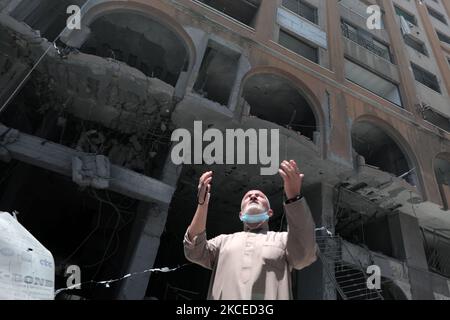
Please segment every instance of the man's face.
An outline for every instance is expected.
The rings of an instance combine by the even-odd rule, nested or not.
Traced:
[[[241,202],[241,211],[240,215],[246,213],[252,215],[259,214],[268,211],[269,216],[272,216],[272,211],[269,207],[269,203],[264,193],[258,190],[251,190],[245,194]]]

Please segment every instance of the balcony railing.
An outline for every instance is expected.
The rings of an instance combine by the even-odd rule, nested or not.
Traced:
[[[424,242],[424,247],[429,268],[433,272],[441,275],[447,278],[450,278],[450,239],[444,238],[436,233],[432,231],[421,228]]]
[[[362,36],[356,32],[352,30],[351,31],[347,24],[341,24],[342,32],[345,37],[354,42],[365,48],[375,54],[389,61],[391,61],[390,52],[386,49],[376,45],[373,41]]]

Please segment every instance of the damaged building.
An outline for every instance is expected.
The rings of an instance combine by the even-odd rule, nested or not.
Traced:
[[[259,188],[268,195],[275,213],[269,224],[272,230],[287,230],[282,208],[283,190],[280,176],[261,176],[259,165],[174,165],[170,158],[172,132],[179,127],[193,130],[193,121],[202,121],[204,129],[278,129],[280,133],[279,153],[281,159],[296,159],[305,175],[303,193],[311,208],[318,231],[319,258],[314,264],[293,274],[295,299],[450,299],[450,2],[442,0],[407,1],[397,0],[83,0],[0,0],[0,211],[17,211],[19,221],[55,256],[55,288],[65,288],[68,265],[80,266],[82,282],[116,279],[128,274],[135,275],[107,286],[88,282],[81,289],[62,292],[55,299],[164,299],[193,300],[206,298],[211,272],[186,261],[181,241],[195,211],[198,178],[205,170],[215,170],[212,201],[208,218],[208,237],[242,230],[238,216],[240,200],[247,189]],[[381,269],[381,288],[367,288],[367,267],[375,265]],[[69,5],[80,7],[80,28],[66,28]],[[368,29],[369,5],[380,7],[380,28]],[[172,272],[143,272],[152,268],[172,268],[183,266]]]

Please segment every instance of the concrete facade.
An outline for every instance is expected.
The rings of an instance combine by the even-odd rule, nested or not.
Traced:
[[[445,186],[450,185],[450,130],[440,124],[450,119],[450,46],[438,38],[435,29],[450,37],[450,28],[429,15],[422,2],[440,12],[450,24],[450,6],[444,1],[360,0],[346,1],[301,1],[307,8],[294,13],[296,1],[269,0],[247,1],[248,9],[241,9],[239,0],[225,8],[221,1],[174,0],[76,1],[81,7],[81,30],[63,30],[67,17],[65,1],[53,8],[47,1],[0,0],[0,106],[8,102],[1,114],[0,141],[4,147],[0,159],[39,167],[62,175],[50,158],[44,165],[17,145],[24,135],[51,141],[58,152],[67,146],[83,154],[104,154],[116,168],[135,172],[133,183],[123,174],[121,188],[111,190],[119,195],[99,195],[99,202],[109,206],[110,214],[130,212],[130,222],[117,228],[105,227],[104,234],[124,232],[106,266],[103,261],[91,277],[113,277],[157,266],[184,264],[180,241],[194,211],[197,179],[203,170],[215,169],[215,196],[208,224],[209,236],[239,230],[236,205],[247,188],[258,186],[268,194],[276,210],[274,226],[283,228],[281,208],[282,192],[278,176],[262,177],[254,165],[185,165],[172,168],[170,157],[170,131],[176,128],[192,130],[194,121],[203,121],[203,127],[221,130],[239,128],[280,129],[279,157],[298,160],[306,176],[305,195],[312,208],[316,224],[339,234],[352,257],[344,261],[357,264],[363,269],[372,264],[380,265],[384,282],[382,295],[386,298],[429,299],[450,298],[447,269],[431,259],[434,243],[425,243],[422,230],[430,231],[443,242],[450,241],[450,217]],[[182,276],[151,276],[125,281],[111,293],[104,290],[92,291],[85,296],[129,299],[141,299],[152,296],[169,298],[186,294],[194,298],[204,297],[208,274],[196,269],[187,269]],[[327,275],[328,268],[319,262],[297,275],[298,285],[294,290],[300,299],[335,299],[339,296]],[[396,5],[417,18],[417,26],[411,26],[411,36],[425,45],[427,56],[405,44]],[[382,7],[383,29],[368,31],[363,10],[368,4]],[[435,76],[440,93],[416,80],[410,62]],[[151,183],[156,180],[150,196],[145,198],[130,186]],[[85,258],[61,249],[61,257],[68,256],[77,264]],[[401,100],[397,105],[387,98],[396,87]],[[21,138],[4,138],[8,128],[17,129]],[[39,59],[35,72],[21,84],[30,67]],[[289,35],[289,49],[280,43],[283,31]],[[356,31],[344,34],[342,21],[349,23]],[[354,73],[347,61],[362,67],[365,73]],[[192,277],[198,284],[183,285],[182,277]],[[2,192],[13,186],[13,175],[6,180]],[[97,257],[102,245],[83,255]],[[66,149],[64,167],[74,154]],[[350,216],[361,222],[361,227],[347,221]],[[381,244],[377,238],[387,234],[390,240]],[[6,161],[0,168],[6,174],[10,169]],[[85,222],[96,225],[94,215]],[[55,48],[51,41],[61,33]],[[386,47],[390,58],[380,56]],[[17,201],[8,200],[8,205],[17,206]],[[43,134],[38,129],[41,125],[48,130]],[[440,118],[424,117],[427,112]],[[130,209],[123,208],[122,203],[130,203]],[[317,55],[316,63],[307,57]],[[17,87],[13,100],[7,101]]]

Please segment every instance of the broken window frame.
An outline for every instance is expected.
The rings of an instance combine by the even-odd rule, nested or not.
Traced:
[[[278,43],[279,45],[312,62],[320,65],[320,60],[319,47],[312,45],[308,42],[302,38],[297,35],[295,35],[284,28],[280,28],[279,32]],[[296,41],[297,48],[291,47],[293,46],[288,46],[287,42],[283,42],[286,38],[290,38]],[[303,50],[312,50],[308,54]],[[297,49],[301,47],[300,51]]]
[[[231,108],[230,104],[232,100],[232,97],[235,85],[238,78],[238,74],[241,57],[241,53],[225,47],[225,46],[211,39],[210,39],[204,53],[203,57],[194,85],[192,89],[195,93],[203,96],[207,99],[214,102],[226,107]],[[208,96],[208,92],[203,89],[208,85],[208,71],[211,66],[211,62],[214,57],[213,54],[220,55],[224,56],[235,61],[233,68],[228,68],[232,71],[231,77],[233,78],[232,82],[229,87],[229,91],[227,95],[226,101],[219,99],[213,97],[215,96]]]
[[[417,27],[418,26],[418,22],[416,16],[413,14],[408,12],[404,9],[396,5],[394,5],[395,12],[397,16],[402,17],[407,21]]]

